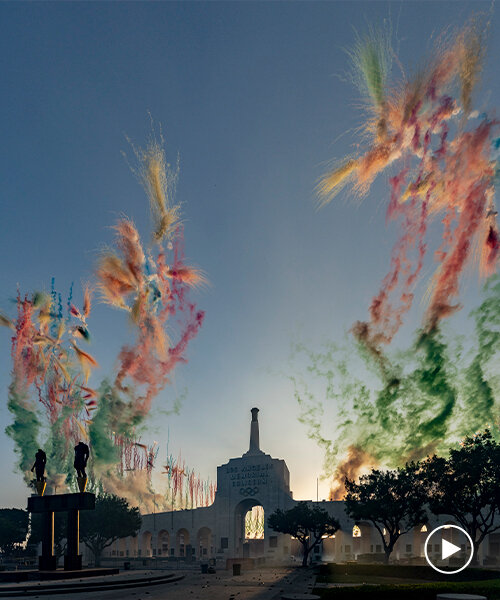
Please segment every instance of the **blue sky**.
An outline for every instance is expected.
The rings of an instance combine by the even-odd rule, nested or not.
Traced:
[[[291,341],[300,339],[314,346],[326,339],[341,340],[355,320],[365,318],[370,300],[385,274],[396,229],[386,227],[384,214],[388,193],[387,180],[380,177],[361,206],[343,196],[321,211],[316,210],[314,187],[329,161],[351,152],[363,119],[358,92],[344,76],[350,67],[344,49],[353,44],[354,32],[390,18],[401,61],[407,67],[418,67],[434,37],[447,27],[464,23],[474,10],[489,10],[490,2],[226,2],[0,3],[0,73],[1,199],[0,242],[3,260],[0,272],[0,310],[12,313],[17,284],[24,290],[47,289],[53,276],[61,292],[91,277],[98,250],[113,237],[109,228],[123,212],[134,220],[145,237],[149,230],[148,202],[120,152],[130,152],[125,135],[141,146],[150,132],[148,111],[162,127],[170,160],[180,155],[181,171],[177,197],[183,204],[187,256],[207,273],[211,286],[193,295],[207,314],[203,328],[188,350],[189,363],[177,370],[173,387],[163,390],[154,406],[148,435],[165,451],[168,434],[172,452],[181,451],[188,464],[214,480],[217,465],[247,450],[251,406],[260,407],[262,449],[287,461],[296,498],[314,497],[323,455],[299,422],[292,388],[286,377]],[[11,420],[5,404],[10,371],[8,330],[0,331],[0,441],[2,485],[1,506],[24,506],[26,491],[19,475],[13,472],[13,444],[2,430]],[[97,304],[89,321],[94,340],[92,352],[102,365],[95,379],[111,372],[117,350],[130,334],[124,315]],[[499,95],[496,59],[500,56],[500,16],[494,12],[480,99],[493,107]],[[422,310],[417,303],[397,341],[403,345],[419,322]],[[161,413],[183,389],[187,392],[179,415],[167,417]],[[476,303],[479,288],[474,278],[463,293],[466,307]],[[463,329],[463,313],[455,319],[456,329]],[[328,484],[322,483],[319,495],[326,496]]]

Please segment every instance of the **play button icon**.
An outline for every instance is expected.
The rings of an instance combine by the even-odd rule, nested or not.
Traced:
[[[459,572],[466,568],[470,563],[473,556],[474,548],[472,540],[468,533],[460,527],[451,524],[440,526],[431,531],[427,537],[424,548],[425,557],[429,565],[435,570],[444,574],[454,574]],[[449,570],[450,562],[444,562],[451,557],[453,557],[453,566],[457,565],[459,568],[453,570]]]
[[[454,554],[461,551],[461,548],[452,543],[451,543],[444,539],[442,539],[442,544],[441,559],[444,560],[448,558]]]

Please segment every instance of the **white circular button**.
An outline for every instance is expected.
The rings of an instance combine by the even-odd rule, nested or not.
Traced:
[[[462,528],[458,526],[449,524],[451,525],[443,525],[436,528],[429,533],[425,541],[424,552],[427,563],[435,570],[440,573],[450,575],[458,573],[466,568],[472,560],[474,552],[474,547],[473,542],[469,534]],[[428,547],[430,538],[440,530],[448,529],[456,529],[466,536],[470,544],[470,555],[464,565],[455,570],[447,570],[441,569],[433,564],[428,554]],[[462,550],[462,548],[451,542],[441,537],[441,560],[445,560],[451,556]]]

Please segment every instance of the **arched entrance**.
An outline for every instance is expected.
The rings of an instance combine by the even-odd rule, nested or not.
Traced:
[[[198,531],[197,538],[197,554],[200,559],[206,558],[210,558],[212,554],[212,535],[211,530],[207,527],[203,527]]]
[[[373,550],[372,527],[370,523],[366,522],[359,522],[353,526],[351,534],[352,552],[355,558],[360,554],[368,554]]]
[[[169,557],[169,542],[170,538],[169,534],[167,530],[160,530],[158,534],[157,545],[157,555],[163,557]]]
[[[263,556],[265,553],[265,515],[263,506],[257,499],[245,499],[235,506],[235,543],[236,555],[242,557],[252,557]]]
[[[176,540],[177,556],[184,557],[188,556],[191,549],[190,542],[190,538],[188,530],[184,528],[178,530]]]
[[[142,533],[141,554],[143,556],[151,556],[152,554],[152,536],[151,532],[147,531],[146,531]]]
[[[127,556],[127,542],[126,538],[119,538],[118,543],[117,556],[122,557]]]
[[[139,543],[138,545],[139,540],[137,535],[133,537],[128,538],[129,542],[129,556],[133,557],[137,557],[138,555],[138,549]]]

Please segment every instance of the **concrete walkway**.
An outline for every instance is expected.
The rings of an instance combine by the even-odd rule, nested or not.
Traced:
[[[316,576],[312,569],[292,568],[267,568],[246,571],[239,576],[233,576],[231,571],[221,570],[214,574],[203,574],[195,572],[181,573],[182,579],[156,585],[148,584],[144,579],[177,574],[171,571],[132,571],[106,577],[93,577],[84,580],[86,587],[69,591],[68,586],[82,581],[78,580],[51,582],[51,589],[43,590],[45,582],[32,582],[19,584],[19,591],[24,590],[24,597],[38,597],[43,600],[52,598],[60,600],[95,598],[106,600],[280,600],[282,595],[288,593],[312,593]],[[127,589],[88,591],[90,587],[98,582],[111,581],[128,583]],[[13,584],[1,584],[0,589],[1,598],[15,597],[1,593],[3,588],[13,589]],[[144,580],[135,586],[133,580]]]

